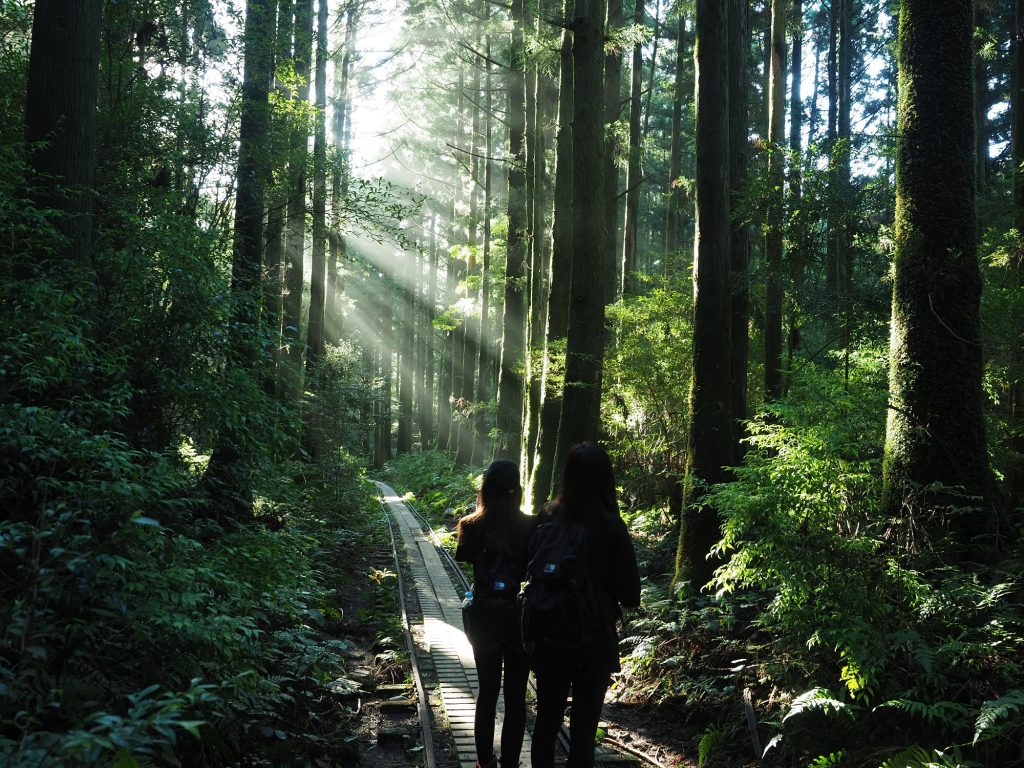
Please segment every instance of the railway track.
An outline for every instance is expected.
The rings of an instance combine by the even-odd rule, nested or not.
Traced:
[[[475,768],[475,749],[473,739],[474,704],[479,688],[471,647],[465,637],[461,613],[461,601],[470,584],[464,573],[441,543],[430,525],[411,503],[403,501],[394,488],[374,480],[382,508],[388,521],[398,577],[403,626],[418,700],[425,768],[438,768],[438,759],[434,749],[431,710],[423,679],[423,662],[432,665],[440,695],[441,716],[451,732],[459,768]],[[622,745],[604,742],[596,749],[595,762],[603,767],[648,765],[664,768],[646,756]],[[414,593],[420,606],[415,616],[407,607],[406,592]],[[563,758],[568,746],[568,731],[564,726],[559,739],[559,750]],[[530,736],[527,732],[523,748],[523,766],[529,766]],[[503,716],[502,703],[499,697],[497,737]]]

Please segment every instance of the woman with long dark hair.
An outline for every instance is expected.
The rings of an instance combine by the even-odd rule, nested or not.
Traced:
[[[467,636],[471,642],[479,680],[479,692],[475,707],[474,737],[477,754],[477,768],[498,768],[498,756],[493,752],[497,701],[503,678],[505,714],[500,743],[501,768],[518,768],[525,730],[525,705],[529,663],[522,644],[516,600],[526,567],[526,547],[533,519],[520,511],[522,492],[518,467],[510,461],[500,460],[492,463],[485,472],[474,512],[460,519],[457,525],[456,559],[473,564],[474,577],[471,604],[464,609]]]
[[[604,698],[614,672],[620,671],[616,622],[621,616],[621,606],[632,607],[640,605],[640,581],[635,552],[626,526],[619,513],[613,469],[608,453],[596,442],[588,441],[574,445],[568,454],[559,496],[544,509],[529,545],[530,555],[539,559],[547,540],[578,541],[585,567],[574,573],[574,581],[589,581],[584,594],[596,604],[584,608],[589,624],[586,641],[573,647],[559,647],[558,643],[536,645],[532,661],[537,683],[537,711],[531,754],[533,768],[551,768],[554,763],[555,742],[562,723],[571,686],[570,747],[567,768],[593,768],[595,739]],[[561,565],[543,562],[538,572],[557,570]],[[563,529],[545,530],[545,522]],[[529,566],[531,579],[536,565],[532,561]],[[574,531],[571,536],[561,534],[567,529]]]

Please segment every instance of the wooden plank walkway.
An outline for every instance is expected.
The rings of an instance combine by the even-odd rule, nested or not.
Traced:
[[[430,538],[393,488],[379,481],[375,481],[381,496],[395,523],[410,569],[422,612],[422,631],[413,633],[424,646],[421,650],[430,655],[438,678],[442,705],[452,733],[461,768],[473,768],[476,760],[473,736],[474,710],[479,684],[471,647],[465,635],[461,612],[461,598]],[[499,696],[497,726],[495,732],[495,752],[500,751],[498,742],[503,722],[503,702]],[[529,767],[530,737],[528,732],[524,739],[521,762]]]

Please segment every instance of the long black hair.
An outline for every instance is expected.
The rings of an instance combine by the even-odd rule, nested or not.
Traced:
[[[520,474],[517,464],[507,460],[496,460],[485,470],[478,494],[474,513],[460,520],[457,527],[457,534],[461,535],[464,525],[483,523],[489,528],[493,527],[504,531],[508,530],[520,508],[521,496]]]
[[[567,456],[561,489],[554,503],[557,515],[569,521],[580,521],[589,517],[608,524],[619,514],[614,473],[609,455],[599,443],[592,441],[585,441],[571,446]]]

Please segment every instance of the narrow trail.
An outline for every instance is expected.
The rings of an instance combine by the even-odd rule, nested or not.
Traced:
[[[410,658],[421,702],[425,700],[422,679],[436,680],[439,697],[440,721],[450,730],[455,747],[459,768],[474,768],[476,759],[473,735],[474,710],[479,684],[471,647],[465,635],[461,612],[461,600],[467,584],[446,553],[435,542],[430,528],[392,487],[375,480],[382,508],[386,511],[397,551],[404,556],[396,559],[405,593],[415,595],[418,605],[407,610],[403,599],[403,611],[409,645]],[[597,749],[595,761],[604,766],[639,766],[637,755],[623,753],[602,744]],[[431,751],[431,724],[422,713],[428,708],[421,704],[421,725],[424,731],[424,751]],[[522,766],[528,768],[531,742],[529,728],[524,740]],[[496,748],[503,721],[503,701],[498,697],[498,725],[495,732]],[[437,766],[437,756],[429,754],[425,756],[426,768]]]

